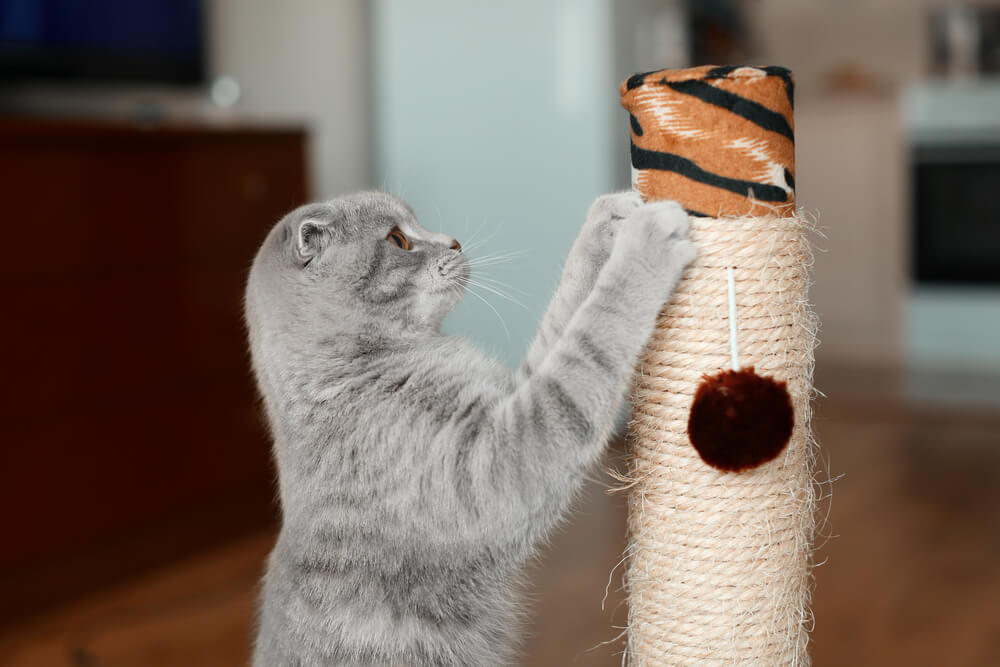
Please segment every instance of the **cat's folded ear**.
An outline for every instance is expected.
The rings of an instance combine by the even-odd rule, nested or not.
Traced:
[[[326,222],[308,217],[299,221],[295,229],[295,250],[297,258],[304,263],[307,264],[321,255],[330,243],[331,233]]]
[[[325,253],[335,240],[336,228],[342,223],[343,212],[327,203],[305,204],[286,216],[280,243],[302,266],[306,266]]]

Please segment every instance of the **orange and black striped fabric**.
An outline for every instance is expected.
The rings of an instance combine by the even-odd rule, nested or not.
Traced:
[[[675,199],[693,214],[710,217],[757,215],[772,212],[789,216],[794,214],[794,156],[793,81],[789,70],[780,67],[706,66],[681,70],[665,70],[633,75],[620,87],[622,106],[631,114],[633,185],[646,199]]]

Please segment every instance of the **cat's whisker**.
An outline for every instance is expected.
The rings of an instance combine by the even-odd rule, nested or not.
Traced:
[[[436,213],[437,221],[437,231],[440,232],[442,231],[444,224],[444,216],[442,215],[442,211],[436,199],[432,203],[434,207]]]
[[[531,297],[530,293],[514,286],[508,283],[491,276],[489,276],[481,272],[477,272],[474,277],[478,280],[487,282],[491,284],[520,294],[525,297]]]
[[[504,282],[490,276],[485,275],[480,272],[472,273],[456,278],[467,283],[469,282],[482,283],[489,286],[500,289],[509,288],[515,291],[520,291]]]
[[[479,269],[500,264],[505,264],[511,262],[513,258],[505,258],[501,259],[492,259],[484,261],[476,262],[470,262],[470,267],[472,268]]]
[[[466,253],[473,252],[486,243],[491,239],[487,239],[471,240],[463,244],[463,252]]]
[[[479,247],[489,242],[498,234],[499,230],[495,229],[487,236],[484,238],[477,238],[482,231],[482,227],[468,237],[467,242],[462,244],[466,253]]]
[[[502,257],[515,257],[522,256],[527,253],[527,249],[512,249],[514,250],[503,251],[474,258],[470,261],[480,261],[488,259],[492,259]]]
[[[524,297],[529,297],[529,294],[510,285],[501,281],[480,275],[472,275],[468,280],[474,284],[499,292],[504,296],[508,298],[514,296],[509,292],[517,292]]]
[[[517,305],[526,310],[529,310],[523,303],[509,295],[491,286],[484,283],[478,282],[471,278],[466,280],[466,285],[478,287],[503,298]]]
[[[463,234],[468,242],[463,241],[463,248],[467,248],[476,241],[485,228],[487,230],[486,220],[482,220],[475,229],[470,232],[469,227],[469,218],[466,217],[464,224]],[[492,239],[498,231],[494,226],[494,231],[486,240]]]
[[[492,255],[477,258],[473,258],[469,260],[470,265],[476,267],[480,267],[500,263],[505,263],[513,260],[522,258],[525,253],[521,252],[512,252],[512,253]]]
[[[469,276],[458,276],[452,280],[463,287],[466,291],[482,301],[496,314],[504,328],[508,338],[510,337],[509,332],[503,319],[499,312],[489,301],[486,297],[478,293],[475,288],[483,289],[525,309],[528,310],[527,306],[518,300],[489,285],[480,282]]]
[[[485,298],[472,289],[468,289],[467,292],[481,301],[494,312],[501,324],[505,332],[505,334],[509,343],[511,339],[509,330],[503,318],[494,306]]]
[[[481,241],[474,241],[470,246],[462,245],[462,251],[471,263],[472,262],[478,263],[484,260],[493,259],[500,256],[500,253],[492,253],[485,255],[475,256],[476,249],[482,245],[487,244],[492,242],[492,239],[486,238]]]

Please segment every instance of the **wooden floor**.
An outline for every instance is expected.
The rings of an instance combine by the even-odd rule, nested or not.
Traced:
[[[821,404],[815,424],[828,470],[836,478],[817,569],[812,651],[817,667],[850,665],[969,666],[1000,665],[1000,412],[960,410],[831,398]],[[225,666],[247,664],[257,579],[272,539],[272,530],[262,529],[237,540],[0,629],[0,665],[23,667]],[[561,531],[533,573],[534,614],[525,646],[525,666],[619,666],[621,641],[615,641],[626,618],[616,569],[625,538],[623,498],[607,495],[595,481],[569,525]]]

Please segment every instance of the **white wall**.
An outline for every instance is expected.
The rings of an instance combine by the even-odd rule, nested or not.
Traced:
[[[369,144],[370,116],[368,105],[368,41],[365,0],[211,0],[210,11],[212,52],[210,58],[212,73],[233,75],[241,84],[243,95],[237,110],[244,114],[272,122],[301,121],[311,128],[310,151],[313,196],[320,198],[369,187],[371,168]]]

